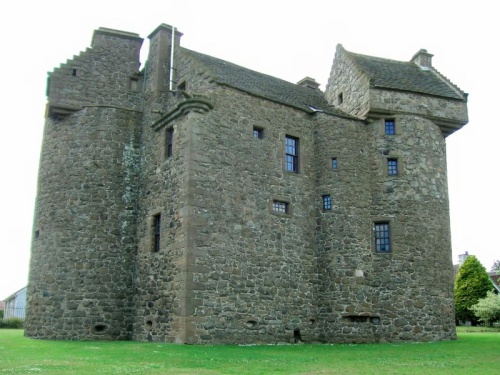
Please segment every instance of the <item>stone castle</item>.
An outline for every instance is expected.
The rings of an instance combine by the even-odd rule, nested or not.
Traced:
[[[102,28],[94,32],[91,47],[49,73],[47,92],[48,100],[35,213],[25,334],[32,338],[78,340],[133,340],[201,344],[319,342],[332,343],[454,340],[453,272],[450,235],[445,138],[468,122],[467,95],[432,66],[432,54],[420,49],[408,63],[358,54],[338,46],[325,92],[309,76],[294,84],[180,46],[181,32],[163,23],[151,33],[148,61],[140,68],[139,54],[143,40],[138,34]]]

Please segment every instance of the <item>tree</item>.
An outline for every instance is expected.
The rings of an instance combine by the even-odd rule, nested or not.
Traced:
[[[462,321],[471,321],[471,325],[477,325],[478,320],[471,308],[473,305],[477,304],[480,299],[486,297],[488,291],[493,291],[493,284],[486,270],[475,256],[468,256],[465,261],[459,269],[458,274],[455,280],[455,289],[454,293],[455,301],[455,307],[456,319]]]
[[[491,272],[495,272],[499,273],[500,271],[500,260],[495,260],[492,266],[491,271]]]
[[[475,316],[477,317],[487,325],[492,327],[492,323],[500,319],[500,297],[492,291],[488,291],[486,297],[479,300],[477,304],[473,305],[470,309],[474,312]]]

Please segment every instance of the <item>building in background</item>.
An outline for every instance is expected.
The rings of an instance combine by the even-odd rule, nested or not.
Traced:
[[[3,320],[11,319],[16,318],[24,320],[25,318],[26,304],[26,297],[27,287],[23,287],[23,288],[14,293],[8,297],[3,301],[4,305],[4,311]]]

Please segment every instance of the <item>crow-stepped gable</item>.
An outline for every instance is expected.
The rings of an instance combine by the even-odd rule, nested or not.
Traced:
[[[310,76],[294,84],[182,47],[180,32],[162,23],[150,36],[149,58],[142,69],[138,58],[143,39],[134,33],[101,28],[94,32],[92,46],[49,73],[47,114],[41,155],[34,225],[25,334],[32,338],[78,340],[133,340],[200,344],[308,342],[350,342],[421,341],[455,339],[452,269],[445,138],[467,123],[467,95],[432,66],[432,55],[421,49],[408,63],[353,53],[338,45],[325,93]]]

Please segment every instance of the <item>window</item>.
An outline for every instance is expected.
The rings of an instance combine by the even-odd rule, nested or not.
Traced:
[[[174,131],[173,127],[166,130],[166,156],[167,158],[172,156],[173,152],[174,132]]]
[[[291,136],[287,135],[285,139],[285,155],[286,153],[285,160],[286,170],[291,172],[298,173],[299,171],[298,159],[299,143],[299,139]]]
[[[287,214],[289,210],[288,207],[288,203],[286,202],[274,200],[273,203],[272,207],[272,211],[276,213],[280,213]]]
[[[398,160],[393,158],[389,159],[387,159],[387,161],[388,175],[393,176],[398,175]]]
[[[138,91],[139,87],[139,82],[137,78],[130,78],[129,85],[129,89],[132,91]]]
[[[160,248],[160,243],[161,223],[161,214],[158,214],[153,216],[153,246],[152,248],[153,252],[159,252]]]
[[[340,105],[343,103],[343,94],[342,92],[338,94],[337,100],[337,104]]]
[[[338,169],[338,163],[337,158],[332,158],[331,168],[334,170]]]
[[[375,230],[375,248],[377,253],[390,253],[390,231],[388,222],[382,222],[380,223],[375,223],[374,232]]]
[[[326,211],[331,211],[332,207],[331,202],[331,196],[329,195],[324,195],[322,196],[323,204],[323,210]]]
[[[395,120],[393,119],[386,119],[385,122],[385,134],[388,135],[394,135],[396,134],[395,127]]]
[[[263,137],[263,130],[262,128],[254,127],[253,130],[253,137],[258,139],[262,139]]]

